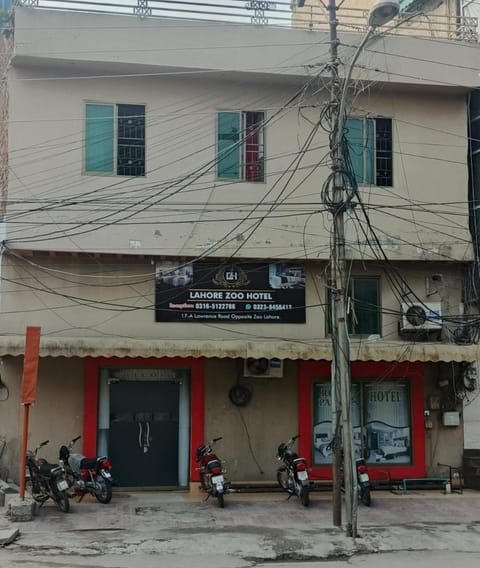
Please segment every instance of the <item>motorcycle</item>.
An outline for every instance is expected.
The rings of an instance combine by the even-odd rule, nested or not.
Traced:
[[[112,495],[112,476],[111,472],[112,464],[108,457],[105,456],[93,458],[88,458],[81,454],[71,452],[75,443],[82,437],[78,436],[70,441],[68,446],[63,445],[60,449],[59,456],[60,463],[64,465],[69,483],[69,487],[72,487],[75,495],[79,497],[79,503],[87,493],[92,494],[101,504],[107,504],[111,501]]]
[[[69,486],[67,481],[65,469],[61,466],[56,464],[52,464],[41,458],[37,458],[38,450],[50,442],[47,439],[33,450],[27,450],[26,457],[26,464],[29,475],[28,481],[34,501],[42,505],[46,501],[50,498],[59,506],[60,510],[66,513],[69,511],[69,498],[67,492]]]
[[[358,486],[359,498],[365,506],[371,506],[371,484],[368,472],[366,465],[365,459],[359,457],[356,461],[357,482]]]
[[[306,459],[300,457],[291,448],[299,436],[294,436],[286,443],[282,443],[278,446],[277,453],[277,458],[284,463],[277,471],[277,479],[279,484],[289,495],[288,500],[292,495],[297,495],[305,507],[309,506],[310,498],[310,484],[308,475]]]
[[[229,490],[229,483],[225,480],[223,467],[221,461],[213,451],[212,446],[217,442],[223,438],[218,437],[198,447],[196,451],[196,460],[200,465],[199,469],[200,475],[201,488],[208,493],[206,500],[211,496],[216,497],[219,507],[224,508],[224,496]]]

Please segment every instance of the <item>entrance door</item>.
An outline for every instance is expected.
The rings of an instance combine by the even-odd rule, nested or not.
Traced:
[[[179,383],[175,381],[162,381],[122,380],[120,381],[110,381],[110,406],[109,453],[114,467],[113,476],[120,487],[179,486],[178,471],[179,418]]]

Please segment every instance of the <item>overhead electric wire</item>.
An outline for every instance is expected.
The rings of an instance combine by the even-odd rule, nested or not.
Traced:
[[[193,176],[195,180],[202,176],[205,172],[210,170],[216,163],[219,158],[216,158],[197,168],[196,172],[190,173],[179,180],[182,181],[187,181],[190,176]],[[304,91],[308,87],[308,82],[290,98],[281,110],[280,110],[264,122],[269,123],[292,102],[296,100]],[[41,240],[43,241],[57,238],[55,235],[62,233],[62,237],[66,235],[61,230],[48,233],[42,234],[34,236],[37,242]],[[96,219],[97,220],[104,221],[106,226],[117,223],[118,219],[111,222],[106,222],[106,220],[110,215],[104,215]],[[71,237],[91,231],[91,229],[86,229],[75,232],[70,231],[67,236]],[[149,196],[139,201],[140,204],[144,202],[144,210],[152,206],[152,203],[147,203],[145,202],[151,198]],[[136,210],[137,211],[125,215],[122,220],[124,220],[140,212]],[[169,193],[166,197],[164,196],[156,200],[156,204],[173,195]],[[14,240],[19,243],[23,240],[28,240],[28,237],[24,238],[18,238]],[[176,193],[182,191],[183,187],[181,187],[173,192]],[[127,211],[131,207],[125,207],[123,212]],[[82,229],[82,224],[79,224],[77,228]],[[238,144],[243,143],[243,139],[238,142]],[[170,186],[173,187],[178,184],[175,183]],[[164,191],[170,188],[167,187]],[[190,181],[186,183],[189,185]]]
[[[211,96],[207,97],[206,98],[211,105]],[[195,99],[191,98],[195,103],[196,104],[198,104],[198,98]],[[289,57],[283,60],[284,61],[288,61],[292,56]],[[171,117],[170,120],[174,120],[174,117]],[[37,181],[37,188],[38,186],[38,179]],[[238,84],[239,82],[237,81],[236,83]],[[242,83],[241,81],[240,83]],[[173,102],[172,104],[174,104]],[[164,108],[163,106],[162,108]]]
[[[367,220],[367,227],[371,230],[373,230],[373,224],[372,226],[370,222],[371,221]],[[267,216],[272,213],[273,209],[269,211],[265,217],[265,218],[269,217]],[[295,168],[296,167],[292,168],[292,172],[294,173],[298,170]],[[376,247],[378,247],[378,238]],[[376,238],[374,238],[373,240],[375,243]],[[368,215],[366,215],[367,219],[368,219]],[[243,245],[239,247],[242,248]],[[404,155],[408,155],[410,154],[406,154]],[[282,191],[285,191],[285,187],[284,190]],[[252,229],[255,230],[256,228]],[[288,185],[288,184],[289,183],[285,184]],[[245,218],[242,219],[245,220]],[[361,223],[360,226],[362,226]],[[381,258],[380,256],[379,260]],[[313,166],[312,169],[313,171]],[[381,249],[381,244],[380,247]],[[139,308],[142,309],[144,308]]]
[[[115,186],[120,184],[126,180],[117,180],[115,184],[111,184],[107,187]],[[204,148],[207,149],[214,147],[210,143]],[[94,188],[96,189],[92,190],[97,192],[101,190],[103,188]],[[199,153],[203,150],[202,149],[198,149],[193,153]],[[285,108],[283,106],[279,108],[279,111],[281,111]],[[199,136],[203,138],[203,136],[201,132],[200,132]],[[84,184],[85,180],[86,182],[85,178],[81,180]],[[198,124],[194,127],[198,130]],[[149,174],[153,173],[155,170],[149,172]],[[275,114],[276,115],[278,114],[278,110]],[[149,185],[152,185],[151,181]],[[210,111],[210,116],[211,114],[211,109]],[[127,182],[128,180],[130,178],[127,178]],[[171,142],[171,138],[170,136],[170,140]],[[38,181],[37,184],[38,186]]]

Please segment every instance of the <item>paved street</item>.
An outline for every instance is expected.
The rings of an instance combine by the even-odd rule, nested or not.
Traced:
[[[372,508],[359,507],[359,538],[354,541],[331,526],[331,497],[329,493],[314,493],[311,508],[304,509],[297,500],[286,501],[283,493],[229,495],[225,509],[219,509],[214,501],[203,502],[203,495],[178,492],[116,493],[110,505],[101,505],[88,498],[81,503],[72,502],[72,512],[66,515],[50,504],[43,506],[33,521],[19,524],[0,519],[0,527],[18,527],[22,533],[14,543],[0,550],[0,567],[5,568],[56,568],[75,567],[156,568],[160,566],[226,568],[244,567],[288,563],[288,568],[293,568],[300,563],[308,568],[326,567],[337,568],[346,564],[356,567],[369,566],[385,565],[384,553],[388,553],[389,568],[404,566],[406,561],[414,565],[444,567],[455,564],[462,568],[480,565],[480,492],[446,495],[438,491],[424,491],[402,496],[384,492],[374,492]],[[431,564],[430,558],[438,558],[438,562]]]

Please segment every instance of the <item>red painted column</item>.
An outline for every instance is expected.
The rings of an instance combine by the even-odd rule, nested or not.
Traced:
[[[97,452],[97,437],[98,415],[98,395],[99,373],[99,367],[98,360],[91,358],[86,358],[84,365],[84,409],[83,432],[83,454],[89,456],[94,456]]]

